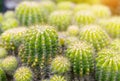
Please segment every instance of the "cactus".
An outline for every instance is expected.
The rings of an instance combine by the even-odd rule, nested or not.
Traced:
[[[51,79],[50,77],[50,81],[66,81],[64,77],[56,75],[54,75]]]
[[[5,31],[9,29],[14,28],[18,26],[18,21],[16,19],[12,18],[4,20],[1,24],[3,26],[1,27],[2,31]]]
[[[54,58],[51,64],[52,71],[58,73],[59,74],[68,72],[70,69],[70,63],[68,59],[62,56],[56,56],[58,57]]]
[[[98,51],[105,47],[110,43],[110,39],[106,32],[101,28],[97,25],[88,25],[84,27],[83,27],[80,32],[80,39],[88,42],[92,44],[96,50],[97,51]]]
[[[84,10],[86,11],[80,11],[76,13],[75,12],[74,20],[77,25],[81,27],[82,26],[94,23],[96,19],[95,18],[94,14],[92,12],[88,11]]]
[[[33,1],[25,1],[21,3],[17,6],[16,11],[16,15],[21,25],[29,26],[32,25],[42,23],[44,23],[45,19],[44,17],[44,13],[43,9],[41,9],[38,3]]]
[[[68,26],[70,25],[72,20],[71,15],[72,17],[72,12],[67,10],[65,11],[66,10],[61,10],[59,11],[55,11],[52,13],[51,14],[48,20],[49,24],[55,26],[58,31],[63,31],[67,30]]]
[[[2,67],[6,73],[7,72],[9,75],[14,74],[12,73],[16,70],[18,63],[16,57],[13,56],[9,56],[5,58],[2,62]]]
[[[7,81],[7,79],[5,73],[1,67],[0,69],[0,81]]]
[[[75,4],[69,1],[63,1],[65,2],[61,2],[57,4],[57,8],[60,10],[72,10],[74,8]]]
[[[80,41],[79,42],[75,42],[68,46],[66,53],[66,55],[69,59],[70,60],[73,72],[72,74],[73,74],[80,77],[86,76],[93,72],[94,66],[94,59],[93,54],[94,56],[94,50],[92,46],[86,42]]]
[[[15,18],[15,12],[13,11],[8,11],[4,13],[4,18],[7,19],[11,18]]]
[[[109,8],[109,7],[102,5],[93,5],[91,9],[96,17],[101,18],[109,18],[111,15],[112,14],[110,9]]]
[[[79,34],[79,27],[74,25],[72,25],[68,27],[67,31],[70,36],[78,36]]]
[[[6,49],[2,48],[0,48],[0,59],[5,58],[7,56],[7,52]]]
[[[15,81],[33,81],[33,74],[31,70],[30,69],[30,68],[23,66],[19,68],[18,68],[15,73],[14,76]]]
[[[119,55],[120,52],[114,51],[115,50],[104,48],[106,49],[104,49],[99,52],[98,52],[97,56],[98,55],[96,59],[96,76],[95,74],[97,81],[120,81],[120,66],[119,68],[120,64],[120,53]]]
[[[3,20],[3,15],[4,14],[0,13],[0,24]]]
[[[27,30],[28,29],[23,27],[19,27],[17,28],[10,29],[6,31],[1,35],[2,43],[3,47],[5,47],[5,49],[10,50],[16,50],[18,48],[22,41],[23,34],[21,34]]]
[[[49,67],[46,66],[49,66],[49,62],[50,62],[52,57],[53,59],[56,55],[58,50],[58,36],[56,32],[53,27],[49,26],[34,26],[24,33],[25,34],[23,43],[23,47],[22,45],[19,52],[19,55],[21,59],[22,63],[26,64],[33,68],[34,70],[38,68],[37,67],[40,69],[41,68],[45,69],[44,70]],[[44,64],[44,66],[41,65]],[[40,76],[41,75],[37,76],[40,77]],[[38,70],[37,72],[39,73]]]

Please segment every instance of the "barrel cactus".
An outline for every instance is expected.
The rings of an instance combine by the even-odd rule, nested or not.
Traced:
[[[7,81],[7,79],[5,73],[1,67],[0,69],[0,81]]]
[[[67,10],[61,10],[59,11],[55,11],[52,13],[51,14],[48,21],[50,25],[55,26],[58,31],[63,31],[67,30],[68,26],[70,25],[72,20],[71,15],[72,17],[72,12]]]
[[[21,34],[27,30],[27,28],[23,27],[19,27],[17,28],[10,29],[8,30],[3,33],[2,33],[1,37],[2,41],[2,45],[5,49],[10,50],[16,50],[18,48],[22,41],[22,38],[23,34]]]
[[[120,52],[114,51],[115,50],[104,48],[106,49],[104,49],[99,52],[98,52],[96,60],[96,76],[95,74],[97,81],[120,81],[120,66],[119,68],[120,64],[120,53],[119,55]]]
[[[4,13],[4,18],[6,19],[11,18],[15,18],[15,12],[13,11],[8,11]]]
[[[0,59],[5,58],[7,55],[7,50],[1,47],[0,50]]]
[[[88,25],[84,27],[80,30],[80,39],[88,42],[92,44],[96,50],[97,51],[98,51],[107,46],[110,42],[110,38],[107,34],[102,28],[97,25]]]
[[[72,25],[68,27],[67,31],[70,36],[78,36],[79,34],[79,27],[74,25]]]
[[[23,66],[19,68],[18,68],[15,73],[14,76],[15,81],[33,81],[33,74],[30,68]]]
[[[16,57],[13,56],[9,56],[5,58],[2,62],[2,67],[6,73],[7,72],[9,75],[14,74],[12,73],[16,70],[18,63]]]
[[[50,77],[50,81],[66,81],[64,77],[56,75],[54,75],[51,79]]]
[[[79,42],[71,43],[73,44],[69,45],[66,51],[66,55],[69,59],[70,60],[73,72],[72,74],[80,77],[86,76],[90,75],[93,71],[94,67],[94,50],[92,46],[86,42],[80,41]]]

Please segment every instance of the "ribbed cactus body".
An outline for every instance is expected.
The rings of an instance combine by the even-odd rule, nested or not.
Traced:
[[[119,55],[120,52],[115,51],[111,49],[105,49],[101,50],[100,53],[99,51],[97,55],[98,55],[96,59],[96,75],[95,73],[96,79],[98,81],[120,81],[120,66],[119,68],[120,64],[120,53]]]
[[[72,74],[76,75],[80,77],[86,76],[90,74],[92,71],[93,73],[94,65],[94,56],[93,58],[94,52],[93,47],[87,43],[82,41],[77,42],[73,43],[72,44],[68,46],[68,48],[66,52],[66,55],[69,59],[70,60],[73,72]]]
[[[51,80],[49,81],[66,81],[64,77],[56,75],[55,75],[49,79]]]
[[[7,79],[5,73],[1,67],[0,69],[0,81],[7,81]]]
[[[0,48],[0,59],[5,58],[7,55],[8,54],[6,49],[2,48]]]
[[[23,66],[19,68],[18,68],[15,73],[14,76],[15,81],[33,81],[33,74],[31,70],[30,69],[30,68]]]
[[[44,15],[43,11],[44,13],[43,9],[40,9],[39,4],[36,2],[32,1],[28,2],[30,1],[25,1],[21,3],[20,3],[16,9],[16,15],[21,25],[26,25],[27,26],[41,23],[44,23],[45,20]]]
[[[110,38],[109,37],[104,30],[97,25],[88,25],[86,26],[80,30],[80,39],[88,42],[92,44],[96,50],[97,51],[98,51],[103,48],[107,46],[110,42]]]
[[[53,14],[52,12],[49,18],[49,20],[48,20],[50,25],[55,26],[58,31],[63,31],[67,30],[68,27],[71,23],[72,19],[71,15],[72,17],[72,12],[67,10],[66,11],[64,10],[60,11],[62,10],[58,11],[54,11]]]

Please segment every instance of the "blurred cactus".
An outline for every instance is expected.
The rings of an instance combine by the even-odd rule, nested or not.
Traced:
[[[0,13],[0,24],[3,20],[3,15],[4,14]]]
[[[0,81],[7,81],[7,77],[6,77],[5,73],[1,67],[0,70]]]
[[[79,34],[79,27],[74,25],[72,25],[68,27],[67,31],[70,36],[78,36]]]
[[[8,54],[6,49],[5,49],[1,47],[0,48],[0,59],[5,58],[7,55]]]
[[[7,19],[11,18],[15,18],[15,12],[13,11],[8,11],[4,13],[4,18]]]
[[[66,81],[64,77],[56,75],[54,75],[51,79],[50,77],[50,81]]]

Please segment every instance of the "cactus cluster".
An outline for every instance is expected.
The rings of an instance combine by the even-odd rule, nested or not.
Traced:
[[[6,75],[2,68],[0,68],[0,81],[7,81]]]
[[[54,75],[51,79],[50,77],[50,81],[66,81],[64,77],[56,75]]]

